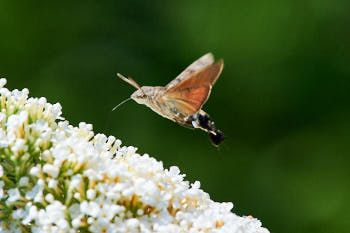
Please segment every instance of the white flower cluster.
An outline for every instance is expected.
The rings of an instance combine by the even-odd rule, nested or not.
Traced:
[[[231,212],[232,203],[218,203],[210,200],[209,195],[201,190],[199,181],[190,185],[176,166],[164,170],[162,163],[146,155],[138,155],[134,147],[121,146],[121,141],[112,136],[108,137],[102,134],[94,135],[91,124],[81,123],[75,128],[62,118],[60,105],[47,103],[45,98],[28,98],[28,89],[10,91],[4,87],[6,80],[1,78],[0,83],[0,226],[0,232],[99,232],[103,233],[116,232],[160,232],[164,233],[181,232],[207,232],[268,233],[266,229],[262,227],[260,221],[250,216],[240,217]]]

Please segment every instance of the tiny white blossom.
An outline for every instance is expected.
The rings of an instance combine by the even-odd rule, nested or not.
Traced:
[[[1,78],[0,81],[0,88],[3,88],[7,82],[8,81],[4,78]]]
[[[29,183],[29,178],[26,176],[22,176],[24,177],[21,177],[19,181],[19,185],[20,187],[27,186]]]
[[[96,192],[94,189],[91,189],[87,190],[87,198],[90,199],[90,200],[95,198]]]
[[[14,211],[12,215],[13,218],[17,220],[19,220],[23,218],[25,213],[26,212],[22,209],[18,209]]]
[[[73,175],[72,180],[69,187],[70,189],[74,189],[77,188],[82,181],[82,178],[80,174],[74,176]]]
[[[55,189],[57,187],[58,181],[54,179],[48,179],[48,187],[52,189]]]
[[[140,223],[138,219],[134,218],[130,218],[132,219],[128,219],[126,222],[127,227],[131,229],[134,229],[139,226]]]
[[[81,196],[80,193],[74,193],[73,197],[78,200],[80,200]]]
[[[59,171],[58,167],[56,167],[50,164],[45,164],[43,167],[43,172],[47,173],[49,175],[53,178],[56,178],[59,172]]]
[[[40,167],[41,167],[39,163],[37,166],[31,168],[29,174],[33,176],[38,176],[41,169]]]
[[[8,117],[7,124],[7,128],[10,132],[15,130],[16,129],[26,121],[28,117],[28,112],[26,111],[22,111],[18,114],[12,115]]]
[[[26,192],[25,197],[25,198],[29,200],[33,200],[36,199],[40,201],[41,199],[41,198],[43,187],[44,186],[40,185],[37,183],[32,189]]]
[[[3,188],[5,184],[5,182],[1,180],[0,181],[0,200],[4,198],[6,196],[4,191]]]
[[[25,208],[25,213],[26,213],[23,220],[22,221],[23,224],[26,225],[30,224],[30,222],[38,217],[38,212],[37,207],[33,205],[30,203],[28,203]]]
[[[45,196],[45,200],[50,203],[52,203],[54,200],[54,196],[50,193]]]
[[[7,117],[5,113],[1,112],[0,113],[0,121],[2,124],[5,123]]]
[[[19,192],[18,188],[13,188],[15,189],[9,189],[8,192],[9,197],[6,201],[6,204],[9,205],[13,204],[14,203],[18,200],[20,200],[21,196],[20,192]]]
[[[74,229],[76,229],[80,227],[81,227],[82,223],[81,221],[81,217],[77,217],[79,218],[74,218],[72,221],[72,225]]]

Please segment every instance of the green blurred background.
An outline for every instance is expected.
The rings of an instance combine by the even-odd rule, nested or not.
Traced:
[[[29,88],[31,96],[44,96],[52,103],[58,102],[62,104],[64,117],[74,125],[81,121],[92,123],[96,133],[104,132],[119,137],[125,145],[136,145],[141,153],[147,153],[164,162],[165,167],[177,165],[191,182],[198,180],[215,201],[223,202],[232,201],[235,205],[234,212],[240,215],[254,215],[272,232],[299,233],[322,232],[350,232],[349,198],[350,194],[349,148],[350,114],[350,79],[350,0],[327,0],[211,1],[93,1],[89,0],[65,1],[23,1],[1,0],[0,5],[0,76],[8,79],[8,88]],[[110,110],[134,91],[133,87],[116,78],[116,72],[131,76],[142,85],[165,85],[193,61],[209,51],[225,61],[225,67],[204,109],[213,117],[218,127],[227,135],[226,142],[218,149],[212,146],[206,134],[198,130],[189,130],[159,116],[146,107],[130,102],[122,106],[112,114],[110,120],[106,123]]]

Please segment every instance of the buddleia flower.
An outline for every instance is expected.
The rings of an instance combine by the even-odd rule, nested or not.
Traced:
[[[92,130],[92,125],[82,122],[76,128],[62,117],[61,104],[49,104],[45,98],[28,98],[28,89],[10,91],[4,87],[6,80],[1,78],[0,83],[0,232],[99,232],[103,233],[116,232],[174,233],[181,232],[225,232],[268,233],[267,229],[263,228],[260,221],[250,216],[241,217],[231,212],[233,203],[219,203],[211,200],[208,194],[200,189],[199,180],[191,184],[185,180],[178,167],[164,168],[162,163],[146,154],[141,155],[137,153],[137,148],[132,146],[123,146],[120,140],[112,136],[108,137],[102,134],[95,134]]]

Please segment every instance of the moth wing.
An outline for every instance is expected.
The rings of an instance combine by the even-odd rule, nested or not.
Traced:
[[[191,115],[199,111],[208,99],[213,85],[216,81],[221,73],[223,66],[223,62],[224,61],[220,60],[213,64],[208,65],[204,68],[183,80],[175,86],[167,90],[163,98],[165,98],[165,103],[171,108],[176,108],[177,112],[181,113],[186,116]]]
[[[214,58],[212,54],[211,53],[207,53],[195,61],[190,65],[181,73],[173,80],[168,84],[164,87],[167,89],[171,89],[182,81],[190,76],[195,73],[201,70],[205,67],[209,65],[214,63]]]

